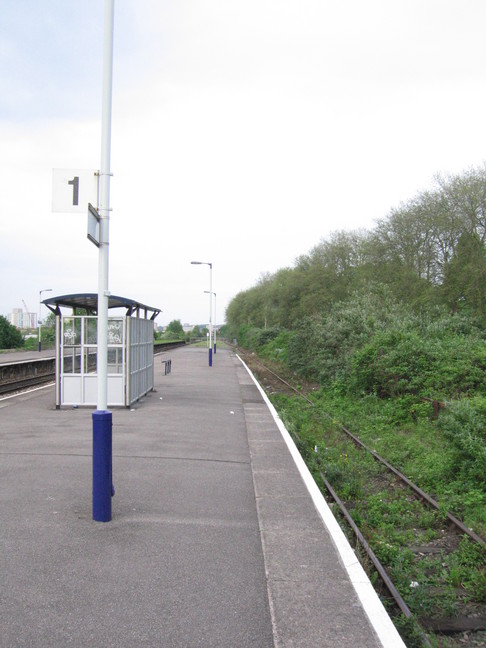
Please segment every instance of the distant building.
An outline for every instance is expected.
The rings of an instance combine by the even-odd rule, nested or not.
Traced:
[[[13,308],[9,316],[9,320],[12,325],[20,329],[31,328],[36,328],[37,324],[37,313],[26,313],[23,309],[19,308]]]

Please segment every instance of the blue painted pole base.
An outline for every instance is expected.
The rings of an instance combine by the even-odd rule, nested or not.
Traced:
[[[216,352],[217,348],[216,343],[214,343],[214,354],[216,354]]]
[[[111,504],[111,499],[114,492],[112,481],[112,412],[104,410],[98,410],[92,413],[93,429],[93,521],[106,522],[110,521],[112,517]]]
[[[211,368],[212,364],[212,349],[210,346],[209,351],[209,365]]]

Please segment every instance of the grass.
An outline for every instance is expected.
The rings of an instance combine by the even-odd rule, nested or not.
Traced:
[[[274,395],[272,400],[290,432],[299,435],[299,448],[318,484],[322,486],[321,472],[345,502],[352,516],[384,565],[408,606],[418,618],[454,616],[461,609],[476,602],[486,604],[486,551],[467,537],[459,538],[455,547],[444,547],[446,510],[462,515],[468,525],[480,535],[486,537],[484,484],[464,482],[456,477],[457,450],[432,417],[432,406],[408,398],[395,404],[372,397],[351,400],[341,394],[320,390],[313,395],[316,405],[313,409],[298,397]],[[423,506],[406,487],[392,488],[395,478],[367,453],[361,450],[339,430],[342,422],[370,446],[438,500],[442,510],[437,511]],[[412,624],[403,624],[407,632],[407,645],[421,645]],[[322,410],[332,414],[332,419],[323,416]]]

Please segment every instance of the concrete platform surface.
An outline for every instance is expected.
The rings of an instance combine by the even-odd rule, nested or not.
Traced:
[[[219,349],[209,369],[206,349],[182,348],[155,357],[155,390],[132,409],[113,409],[113,472],[115,489],[112,522],[102,523],[92,521],[92,409],[55,409],[53,386],[0,401],[0,628],[0,647],[116,647],[155,646],[165,648],[370,647],[403,645],[382,608],[375,600],[369,607],[358,594],[364,583],[352,584],[346,556],[330,533],[272,413],[244,366],[232,351]],[[161,359],[172,358],[172,373],[164,377]]]
[[[50,358],[55,358],[56,353],[54,349],[47,349],[49,350],[35,351],[13,351],[11,350],[0,352],[0,365],[26,361]]]

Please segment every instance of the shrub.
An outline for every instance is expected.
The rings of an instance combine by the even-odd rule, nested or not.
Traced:
[[[24,342],[21,332],[17,328],[10,324],[4,316],[0,316],[0,349],[7,349],[20,348],[23,346]]]
[[[484,417],[484,399],[480,399],[480,407],[475,406],[474,401],[459,401],[451,403],[439,419],[439,428],[452,443],[456,451],[456,469],[459,477],[468,482],[486,484],[486,423]]]
[[[391,330],[377,333],[371,342],[367,344],[355,353],[352,362],[351,382],[354,388],[365,393],[375,393],[380,397],[395,397],[406,394],[421,394],[428,373],[434,369],[435,361],[433,351],[427,341],[414,332]]]

